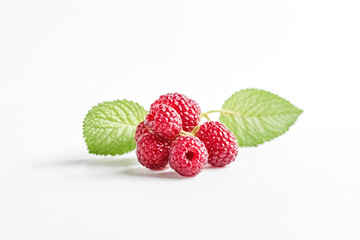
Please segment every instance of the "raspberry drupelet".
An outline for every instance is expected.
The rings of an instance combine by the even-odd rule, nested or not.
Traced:
[[[238,146],[236,138],[231,131],[226,128],[222,123],[215,121],[208,121],[201,125],[199,129],[196,134],[196,135],[205,145],[208,151],[209,155],[208,163],[216,167],[223,167],[229,164],[234,161],[238,153]]]
[[[164,168],[168,164],[169,150],[169,142],[154,135],[149,133],[145,133],[138,139],[137,143],[136,154],[139,162],[144,166],[150,169],[156,170]]]
[[[135,134],[135,140],[137,143],[139,139],[143,134],[147,133],[150,133],[146,127],[144,123],[144,121],[140,123],[137,127]]]
[[[204,166],[207,162],[208,157],[208,153],[206,148],[204,144],[199,138],[192,136],[180,136],[174,141],[172,143],[170,147],[169,160],[170,167],[174,169],[178,173],[183,176],[194,176],[198,174],[202,170]]]
[[[184,131],[190,132],[200,123],[200,119],[199,115],[201,114],[201,110],[199,105],[198,103],[182,94],[176,93],[169,93],[159,97],[159,99],[154,102],[151,106],[151,108],[159,104],[164,104],[169,106],[176,110],[179,114],[181,118],[182,122],[182,127]]]
[[[182,127],[182,123],[180,115],[171,107],[167,105],[163,104],[158,104],[160,105],[155,105],[150,108],[150,111],[146,117],[145,126],[149,128],[152,132],[158,136],[167,140],[172,140],[179,135]]]

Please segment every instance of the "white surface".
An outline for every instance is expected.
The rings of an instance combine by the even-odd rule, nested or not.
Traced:
[[[39,1],[16,1],[2,0],[0,4],[0,107],[1,111],[0,166],[0,239],[53,239],[285,239],[328,239],[360,240],[360,170],[359,137],[360,133],[359,94],[360,64],[359,1],[296,0],[220,1]],[[262,88],[286,98],[305,111],[286,135],[256,148],[241,148],[236,162],[223,169],[206,169],[195,178],[180,178],[168,169],[164,172],[151,172],[139,166],[133,154],[117,157],[99,158],[88,154],[82,136],[82,120],[89,109],[98,102],[123,98],[135,100],[147,107],[161,94],[175,91],[184,93],[198,101],[204,111],[220,108],[224,100],[236,91],[248,87]]]

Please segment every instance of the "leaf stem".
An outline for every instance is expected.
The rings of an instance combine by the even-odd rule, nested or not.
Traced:
[[[204,117],[203,116],[207,118],[209,120],[210,120],[208,116],[208,114],[213,113],[217,113],[215,112],[222,114],[236,114],[235,112],[226,110],[213,110],[209,111],[201,113],[200,117]]]
[[[199,115],[200,118],[205,117],[209,122],[210,120],[210,119],[208,115],[206,114],[208,113],[202,113]]]
[[[187,132],[183,130],[181,130],[180,135],[183,136],[194,136],[194,134],[192,133]]]
[[[191,134],[195,136],[198,131],[200,127],[200,125],[196,126],[191,132]]]

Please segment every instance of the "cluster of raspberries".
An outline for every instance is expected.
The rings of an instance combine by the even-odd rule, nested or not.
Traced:
[[[204,167],[208,163],[216,167],[222,167],[234,161],[238,152],[238,145],[235,137],[221,122],[209,121],[199,126],[201,110],[197,102],[181,94],[175,93],[163,95],[162,96],[151,105],[150,110],[145,120],[139,124],[136,130],[135,139],[137,145],[136,152],[139,162],[147,168],[155,170],[164,168],[169,163],[170,167],[183,176],[196,176]]]

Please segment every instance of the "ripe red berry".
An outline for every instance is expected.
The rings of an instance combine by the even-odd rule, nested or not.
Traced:
[[[201,125],[196,135],[201,141],[203,141],[208,151],[209,155],[208,163],[214,166],[218,167],[222,167],[234,161],[237,155],[238,151],[238,146],[236,138],[231,131],[226,128],[222,123],[215,121],[209,121]]]
[[[156,170],[165,167],[168,163],[169,149],[169,145],[168,141],[167,141],[149,133],[145,133],[137,140],[137,145],[136,152],[138,160],[142,165],[150,169]]]
[[[137,127],[135,134],[135,141],[137,142],[142,135],[146,133],[150,133],[146,127],[145,126],[144,121],[140,123]]]
[[[181,118],[182,122],[182,126],[183,130],[189,132],[193,130],[200,122],[199,114],[200,115],[201,114],[201,110],[199,105],[198,104],[198,103],[182,94],[174,93],[170,93],[160,96],[151,106],[151,107],[155,106],[159,104],[164,104],[170,106],[176,110],[179,114]]]
[[[159,104],[151,107],[145,121],[145,125],[155,134],[162,138],[167,140],[171,140],[178,136],[181,130],[182,126],[180,115],[171,107],[163,104]]]
[[[174,141],[173,141],[170,147],[169,161],[170,167],[174,169],[178,174],[185,176],[194,176],[198,174],[202,170],[204,166],[207,162],[208,157],[208,153],[205,146],[203,142],[201,142],[199,138],[192,136],[181,136]]]

